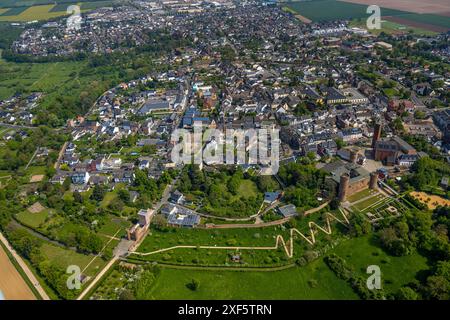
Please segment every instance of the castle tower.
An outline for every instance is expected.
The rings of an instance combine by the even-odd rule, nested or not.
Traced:
[[[338,196],[339,201],[341,202],[345,201],[347,194],[349,184],[350,176],[347,174],[343,174],[342,176],[341,174],[340,180]]]
[[[378,188],[378,174],[376,172],[372,172],[370,175],[369,186],[370,189],[375,190]]]
[[[372,148],[375,148],[376,144],[376,143],[381,137],[381,125],[380,123],[376,123],[374,127],[374,130],[372,142]]]

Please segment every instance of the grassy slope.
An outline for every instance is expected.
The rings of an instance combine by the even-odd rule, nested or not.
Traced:
[[[358,299],[345,282],[337,278],[322,261],[318,260],[306,267],[302,268],[295,267],[287,270],[272,272],[205,271],[179,270],[166,268],[162,270],[155,285],[152,289],[154,299]],[[200,282],[200,288],[194,292],[188,289],[185,285],[194,278]],[[317,285],[314,289],[308,284],[308,280],[317,280]]]
[[[345,259],[348,263],[354,267],[356,272],[362,276],[367,278],[366,270],[369,265],[377,265],[381,268],[383,285],[384,289],[389,292],[394,292],[400,287],[412,281],[418,272],[428,268],[426,258],[420,255],[416,252],[410,255],[402,257],[396,257],[390,256],[377,246],[373,238],[368,236],[360,238],[353,239],[343,242],[336,248],[335,253]]]
[[[36,228],[43,223],[44,223],[49,213],[48,209],[46,209],[38,213],[32,213],[27,210],[24,211],[17,214],[16,217],[23,224],[33,228]]]
[[[53,263],[59,266],[64,269],[71,265],[75,265],[79,266],[82,271],[94,257],[93,255],[85,255],[81,254],[69,249],[65,249],[48,243],[44,243],[41,248],[42,254],[48,258]],[[86,275],[93,276],[100,269],[105,265],[105,261],[98,257],[87,269],[85,272]]]
[[[272,272],[191,270],[163,268],[156,283],[152,288],[152,294],[155,299],[308,299],[353,299],[357,298],[355,294],[346,283],[338,279],[328,268],[321,258],[302,268],[297,267],[281,271]],[[389,256],[375,244],[371,236],[350,239],[339,244],[337,248],[332,251],[342,257],[363,277],[367,277],[366,268],[370,265],[380,265],[384,290],[389,293],[394,292],[400,287],[412,281],[419,272],[428,268],[426,259],[417,253],[403,257],[395,257]],[[186,288],[186,284],[194,278],[200,282],[200,290],[194,292]],[[307,281],[312,279],[317,281],[316,287],[312,288]]]

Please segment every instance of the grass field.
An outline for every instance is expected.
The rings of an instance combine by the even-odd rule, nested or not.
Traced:
[[[29,8],[27,7],[13,7],[15,8],[10,8],[5,11],[1,14],[1,17],[5,17],[16,16],[20,15]]]
[[[66,12],[68,7],[71,5],[77,5],[78,3],[79,2],[75,1],[72,3],[63,3],[55,5],[54,7],[49,10],[49,12]]]
[[[385,197],[379,194],[352,205],[352,207],[359,211],[363,211],[364,210],[368,207],[376,203],[384,198]]]
[[[69,249],[65,249],[48,243],[43,243],[41,248],[41,252],[46,258],[52,262],[65,270],[68,266],[73,265],[77,265],[82,270],[87,266],[94,257],[93,255],[87,255],[81,254]],[[89,276],[93,276],[107,263],[102,259],[97,258],[89,266],[84,273]]]
[[[47,92],[55,91],[59,87],[70,81],[76,81],[77,79],[78,72],[82,67],[84,63],[78,62],[37,63],[39,64],[24,63],[20,64],[0,60],[0,99],[7,99],[18,90],[24,90],[28,92],[36,91]]]
[[[401,257],[390,256],[377,246],[373,236],[365,236],[365,237],[353,239],[341,242],[333,252],[346,260],[348,264],[353,266],[358,274],[363,277],[367,277],[366,269],[370,265],[379,265],[382,275],[382,286],[385,291],[390,292],[394,292],[414,279],[418,272],[429,269],[426,258],[415,252],[413,254]]]
[[[115,236],[118,237],[125,235],[125,229],[130,226],[130,222],[127,221],[121,218],[110,215],[105,219],[106,223],[102,225],[98,231],[99,235],[100,234],[111,236],[115,235],[116,233],[120,228],[121,231]]]
[[[389,34],[411,34],[427,36],[432,36],[437,34],[437,33],[426,29],[408,26],[390,21],[382,20],[381,23],[381,29],[368,30],[370,33],[378,35],[383,32]],[[350,24],[351,27],[366,28],[366,22],[360,19],[358,20],[353,20]],[[389,98],[399,93],[394,89],[382,89]]]
[[[351,203],[357,201],[372,195],[376,195],[377,193],[377,192],[371,189],[365,189],[350,196],[346,199]]]
[[[335,276],[327,267],[322,260],[318,260],[303,268],[296,267],[282,271],[268,272],[205,271],[197,270],[182,270],[163,268],[155,284],[150,291],[155,299],[357,299],[357,297],[346,283]],[[200,286],[196,292],[189,290],[185,285],[193,279],[199,280]],[[315,280],[314,285],[308,284]]]
[[[96,9],[101,7],[108,6],[112,5],[115,1],[98,1],[92,2],[88,1],[81,4],[81,7],[80,5],[81,10],[89,10]]]
[[[45,222],[46,219],[49,215],[49,211],[50,210],[46,209],[38,213],[32,213],[27,210],[24,211],[17,214],[16,217],[21,223],[32,228],[38,228],[41,224]]]
[[[431,14],[425,14],[409,13],[407,14],[401,15],[399,16],[400,18],[413,21],[432,25],[442,27],[449,29],[450,29],[450,17],[442,16]]]
[[[148,289],[148,294],[153,299],[176,299],[191,300],[214,299],[287,299],[291,300],[298,299],[359,299],[346,283],[336,277],[320,258],[303,268],[295,267],[280,271],[267,272],[253,271],[199,270],[162,268],[154,283]],[[124,287],[124,276],[116,269],[99,285],[94,296],[109,299],[116,299],[115,289]],[[190,290],[185,285],[195,278],[200,284],[198,290],[194,291]]]

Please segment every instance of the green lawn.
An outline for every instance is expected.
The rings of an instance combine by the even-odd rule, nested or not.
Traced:
[[[368,30],[370,33],[378,35],[383,32],[389,34],[410,33],[418,35],[428,36],[433,36],[438,33],[420,28],[408,26],[393,22],[392,21],[382,20],[381,23],[381,29]],[[351,20],[350,26],[352,27],[367,28],[365,19]],[[391,93],[395,96],[395,91]]]
[[[41,249],[41,253],[49,260],[53,263],[64,269],[71,265],[75,265],[79,266],[82,271],[94,257],[93,255],[86,255],[78,253],[76,251],[60,247],[47,243],[43,243]],[[105,265],[105,260],[98,258],[94,260],[94,261],[84,273],[89,276],[94,276],[97,271]]]
[[[281,271],[269,272],[258,272],[248,271],[244,272],[234,271],[220,271],[182,270],[163,268],[151,290],[154,299],[357,299],[357,297],[346,283],[335,276],[327,267],[322,260],[318,260],[303,268],[296,267]],[[186,284],[195,278],[200,284],[199,289],[195,292],[187,288]],[[308,283],[315,280],[315,286]]]
[[[366,189],[362,191],[361,191],[350,196],[346,199],[351,203],[352,203],[356,201],[360,200],[373,194],[376,194],[377,192],[371,189]]]
[[[287,239],[289,234],[287,230],[282,230],[280,226],[272,227],[248,229],[217,229],[213,230],[196,228],[192,229],[186,228],[168,228],[168,231],[160,231],[152,229],[150,235],[148,235],[138,249],[139,252],[147,252],[169,247],[180,245],[211,246],[217,245],[222,246],[274,246],[276,235],[281,234]]]
[[[364,210],[368,207],[374,204],[384,198],[385,197],[379,194],[356,204],[352,206],[354,208],[359,211],[363,211]]]
[[[398,257],[390,256],[377,246],[372,236],[364,236],[366,237],[356,238],[341,242],[337,248],[333,252],[346,260],[349,265],[353,266],[358,274],[366,278],[368,276],[366,270],[369,265],[379,265],[382,275],[383,288],[388,292],[395,292],[397,289],[413,280],[419,271],[428,269],[427,260],[416,252],[410,255],[402,257]]]
[[[47,209],[37,213],[32,213],[27,210],[21,212],[16,215],[17,220],[18,220],[25,225],[26,225],[32,228],[38,228],[41,224],[45,222],[46,219],[49,215],[49,210]]]
[[[241,180],[238,191],[237,197],[241,197],[248,198],[252,196],[255,197],[257,196],[258,190],[256,185],[252,180],[244,179],[242,180]]]
[[[123,236],[125,233],[125,228],[129,227],[130,223],[124,219],[112,215],[108,215],[108,216],[105,220],[105,224],[102,225],[98,231],[98,233],[106,235],[113,236],[120,228],[121,232],[115,236],[118,237]]]

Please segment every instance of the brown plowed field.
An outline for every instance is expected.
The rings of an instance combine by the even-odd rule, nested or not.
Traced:
[[[357,4],[368,5],[377,5],[381,7],[411,12],[416,13],[431,13],[448,16],[449,12],[449,0],[338,0],[340,1],[353,3]]]
[[[0,246],[0,290],[2,291],[3,295],[6,300],[34,300],[36,299],[33,293],[9,259],[7,255],[2,246]]]
[[[425,23],[418,22],[394,16],[385,16],[387,17],[383,17],[383,19],[397,23],[413,27],[419,28],[436,32],[440,33],[442,32],[446,32],[450,29],[447,28],[429,24]]]

